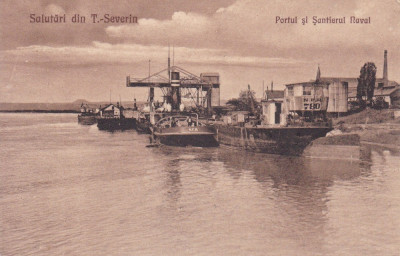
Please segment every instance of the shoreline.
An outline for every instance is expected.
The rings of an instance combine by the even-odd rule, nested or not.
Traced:
[[[340,131],[337,135],[342,135],[355,134],[359,135],[361,143],[366,144],[382,146],[386,146],[392,148],[400,149],[400,124],[386,123],[382,123],[380,124],[360,124],[342,125],[339,127],[335,127],[335,130]]]
[[[394,118],[391,114],[387,115],[391,110],[380,111],[368,110],[361,119],[359,113],[334,119],[334,131],[337,131],[337,135],[341,135],[356,134],[360,136],[360,142],[366,144],[381,146],[392,148],[400,149],[400,122],[399,118]],[[19,110],[0,110],[0,113],[61,113],[79,114],[80,111],[71,109],[57,110],[29,109],[21,109]],[[373,120],[378,117],[379,115],[380,120]],[[382,116],[386,116],[383,119]]]
[[[333,127],[337,134],[359,134],[361,143],[367,143],[384,146],[399,148],[400,146],[400,118],[396,117],[395,112],[400,111],[397,109],[389,109],[377,110],[368,108],[359,112],[349,115],[333,119],[334,123]]]
[[[345,132],[342,134],[358,134],[360,137],[360,142],[366,144],[386,146],[393,148],[400,148],[400,124],[397,129],[393,129],[385,127],[377,128],[374,126],[363,125],[362,130]]]

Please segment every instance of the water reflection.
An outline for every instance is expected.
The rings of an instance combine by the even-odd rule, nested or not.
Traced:
[[[284,185],[303,186],[310,185],[315,182],[330,184],[336,179],[350,179],[360,175],[360,169],[364,169],[367,165],[362,161],[344,161],[332,160],[314,159],[299,157],[293,157],[244,152],[229,150],[219,150],[217,156],[218,160],[224,163],[227,171],[234,177],[240,177],[240,173],[250,171],[254,174],[254,178],[261,183],[272,180],[273,182],[273,187],[278,188]]]
[[[268,211],[268,215],[276,216],[276,220],[268,221],[274,226],[268,230],[274,235],[283,237],[292,243],[297,243],[296,246],[305,247],[305,251],[310,252],[314,251],[319,252],[323,251],[325,226],[327,222],[328,204],[330,197],[330,187],[334,185],[335,181],[351,180],[360,176],[362,170],[364,170],[362,162],[356,161],[339,161],[314,159],[310,159],[299,157],[292,157],[239,152],[235,151],[227,151],[219,150],[217,159],[223,162],[228,172],[233,178],[237,178],[246,173],[251,173],[254,178],[262,188],[265,196],[273,206],[272,208],[274,213]]]
[[[180,168],[180,160],[178,159],[174,159],[169,161],[165,167],[166,179],[165,183],[167,194],[167,198],[169,199],[170,203],[174,203],[175,204],[179,199],[181,195],[181,187],[182,187],[179,168]]]
[[[282,248],[287,248],[287,254],[320,254],[332,252],[325,240],[326,235],[332,233],[330,215],[332,205],[330,201],[337,198],[332,193],[345,183],[359,182],[361,176],[368,176],[371,171],[373,148],[363,148],[362,159],[354,161],[326,160],[263,154],[239,151],[224,147],[209,149],[162,147],[154,149],[153,153],[165,160],[162,171],[164,181],[163,193],[166,204],[161,207],[163,219],[175,220],[167,228],[179,230],[186,229],[194,223],[199,234],[215,230],[216,234],[224,234],[230,238],[230,243],[247,244],[261,249],[269,241],[279,242],[278,247],[270,246],[271,252],[281,252]],[[246,235],[258,234],[252,241],[246,240]],[[234,227],[229,223],[237,223]]]

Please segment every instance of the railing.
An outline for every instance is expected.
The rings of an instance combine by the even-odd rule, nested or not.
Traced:
[[[193,113],[188,116],[180,116],[182,115],[176,116],[169,116],[162,118],[154,125],[160,127],[170,125],[168,126],[173,127],[173,124],[177,122],[188,122],[189,125],[189,117],[193,115],[194,115],[196,119],[195,122],[196,125],[194,126],[199,126],[198,114],[197,113]]]

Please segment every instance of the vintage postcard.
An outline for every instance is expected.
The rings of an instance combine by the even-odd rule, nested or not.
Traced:
[[[0,255],[371,255],[399,255],[400,244],[400,0],[286,0],[209,0],[205,1],[153,0],[91,1],[61,0],[1,0],[0,9]]]

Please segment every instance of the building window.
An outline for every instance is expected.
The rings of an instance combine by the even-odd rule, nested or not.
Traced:
[[[306,96],[311,95],[311,87],[307,86],[303,86],[303,96]]]
[[[288,96],[294,96],[294,92],[293,87],[289,88],[288,89]]]

